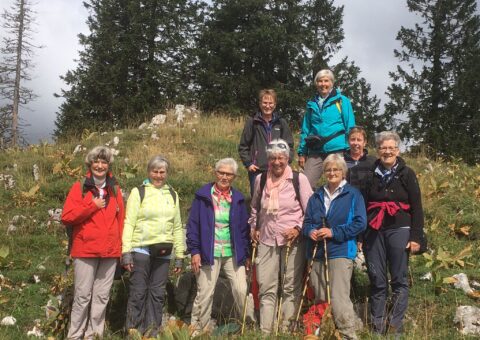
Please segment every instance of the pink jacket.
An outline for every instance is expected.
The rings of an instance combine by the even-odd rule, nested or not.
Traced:
[[[309,182],[306,176],[301,173],[299,175],[299,186],[301,205],[296,199],[295,190],[293,184],[293,175],[289,178],[287,178],[286,182],[280,190],[279,195],[279,210],[277,215],[266,214],[266,210],[262,208],[260,212],[257,212],[258,197],[260,188],[260,180],[261,176],[257,176],[254,186],[254,192],[251,203],[251,213],[249,221],[251,229],[256,229],[257,218],[259,217],[260,243],[270,246],[281,246],[287,243],[285,238],[281,233],[296,226],[302,228],[304,218],[302,208],[306,210],[309,198],[313,193]],[[265,202],[265,188],[262,193],[262,202]]]

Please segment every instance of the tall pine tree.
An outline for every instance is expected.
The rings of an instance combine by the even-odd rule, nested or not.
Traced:
[[[479,85],[477,62],[480,48],[480,22],[475,0],[406,0],[409,10],[420,15],[421,21],[412,28],[401,27],[397,37],[402,47],[401,51],[394,50],[395,55],[403,65],[398,65],[396,72],[389,73],[393,81],[387,91],[390,100],[385,107],[385,114],[382,118],[390,127],[395,128],[406,138],[411,138],[414,142],[432,149],[437,155],[462,157],[471,163],[479,159],[478,152],[472,152],[476,146],[480,131],[478,124],[479,108],[477,98]]]
[[[80,133],[84,129],[109,129],[123,127],[143,121],[171,102],[188,98],[193,85],[191,73],[195,60],[193,41],[197,30],[198,12],[199,6],[188,0],[90,0],[84,3],[90,14],[87,21],[90,32],[88,35],[79,34],[80,44],[83,46],[77,68],[68,72],[62,78],[69,88],[62,91],[60,96],[66,98],[57,116],[55,135],[60,136]]]

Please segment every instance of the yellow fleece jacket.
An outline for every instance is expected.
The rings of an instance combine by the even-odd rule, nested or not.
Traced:
[[[176,203],[169,190],[169,185],[165,184],[161,188],[157,188],[146,181],[144,199],[140,203],[140,195],[137,188],[133,188],[127,202],[126,215],[122,238],[122,253],[130,252],[134,247],[143,247],[158,243],[173,243],[176,258],[183,258],[185,247],[185,235],[181,221],[178,193]]]

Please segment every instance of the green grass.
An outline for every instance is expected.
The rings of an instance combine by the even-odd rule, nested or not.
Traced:
[[[126,192],[141,183],[145,176],[145,167],[149,157],[159,153],[166,155],[171,162],[169,181],[179,194],[183,221],[186,222],[188,210],[196,190],[205,183],[212,180],[214,163],[222,157],[233,157],[238,160],[237,145],[243,126],[243,121],[220,117],[210,117],[183,128],[166,125],[156,131],[161,140],[155,141],[150,138],[151,131],[125,130],[116,133],[85,135],[81,141],[68,141],[53,145],[42,144],[19,150],[0,151],[0,173],[13,175],[17,184],[15,190],[5,190],[0,181],[0,255],[7,246],[10,253],[4,258],[0,257],[0,273],[6,278],[0,281],[0,319],[11,314],[18,320],[14,327],[0,327],[0,339],[23,339],[38,319],[47,325],[44,307],[52,296],[57,296],[69,281],[61,278],[64,271],[65,235],[62,226],[49,222],[48,209],[61,208],[68,190],[79,175],[67,173],[81,166],[80,175],[84,173],[83,162],[86,153],[72,155],[75,145],[82,144],[89,150],[94,146],[112,141],[114,136],[119,136],[119,153],[111,169]],[[462,305],[480,305],[450,284],[443,284],[442,279],[463,271],[472,279],[480,280],[480,166],[469,167],[459,161],[428,160],[425,156],[411,157],[405,155],[407,162],[417,172],[422,190],[427,232],[434,260],[430,261],[424,256],[413,256],[411,263],[413,283],[406,323],[405,339],[474,339],[460,335],[453,322],[456,307]],[[107,317],[107,339],[121,339],[126,295],[126,287],[119,280],[114,287]],[[368,295],[368,279],[364,273],[358,273],[355,277],[354,301],[363,302]],[[244,193],[248,193],[248,177],[242,166],[234,185]],[[465,258],[464,266],[449,260],[468,246],[472,246],[470,256]],[[33,163],[40,167],[39,191],[29,196],[28,191],[36,185],[32,173]],[[165,338],[186,338],[186,330],[173,327],[164,334]],[[17,232],[7,234],[6,231],[14,215],[26,216],[16,224]],[[437,283],[420,281],[419,277],[431,270],[437,276]],[[442,263],[437,257],[441,246],[451,257]],[[250,330],[244,339],[260,338],[260,334]],[[61,160],[67,165],[54,175],[54,170]],[[372,335],[366,329],[361,335],[361,339],[373,339]],[[33,283],[33,274],[40,276],[40,283]]]

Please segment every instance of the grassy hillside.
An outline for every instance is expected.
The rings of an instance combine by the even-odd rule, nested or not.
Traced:
[[[11,315],[18,319],[15,326],[0,326],[0,339],[21,339],[38,322],[48,334],[53,329],[46,317],[45,305],[67,285],[71,277],[63,277],[66,240],[62,226],[52,220],[48,213],[49,209],[62,208],[63,201],[72,183],[84,173],[83,162],[85,151],[72,155],[76,145],[81,144],[88,150],[96,145],[109,143],[112,147],[114,136],[121,142],[114,148],[120,151],[113,165],[113,172],[126,192],[141,183],[145,175],[146,162],[152,155],[160,153],[166,155],[172,164],[169,181],[179,193],[184,222],[195,190],[211,179],[214,161],[227,156],[238,158],[237,145],[244,121],[217,118],[203,118],[180,128],[166,124],[156,131],[160,140],[152,140],[150,130],[125,130],[103,134],[90,134],[86,131],[81,141],[72,141],[54,145],[36,145],[23,150],[10,150],[0,153],[0,175],[13,175],[16,185],[11,189],[5,189],[6,180],[0,182],[0,309],[0,318]],[[442,339],[465,338],[456,330],[453,319],[457,305],[479,305],[479,301],[465,295],[463,291],[454,288],[448,278],[453,274],[464,272],[472,279],[480,282],[480,167],[468,167],[460,162],[446,162],[430,160],[426,157],[407,157],[407,163],[417,171],[421,185],[426,218],[426,224],[431,250],[427,255],[412,257],[411,274],[412,286],[410,304],[406,322],[406,339]],[[116,283],[110,308],[108,338],[120,338],[121,316],[112,317],[124,300],[125,289],[121,281]],[[368,281],[364,273],[357,273],[354,297],[357,302],[365,302]],[[242,168],[234,185],[247,194],[248,182],[246,171]],[[420,281],[420,276],[432,271],[433,281]],[[39,181],[35,181],[33,175],[34,163],[39,167]],[[370,339],[371,335],[365,330],[361,338]],[[50,315],[55,316],[55,308],[50,308]],[[38,275],[39,282],[35,283],[34,275]]]

